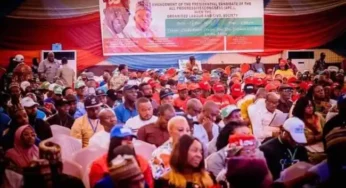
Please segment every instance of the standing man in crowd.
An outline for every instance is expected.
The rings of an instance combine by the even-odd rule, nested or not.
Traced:
[[[256,62],[251,65],[251,69],[256,72],[261,73],[265,73],[265,69],[264,65],[261,61],[261,56],[256,56]]]
[[[326,54],[322,52],[320,55],[320,59],[316,61],[313,67],[313,73],[317,75],[318,74],[323,71],[327,68],[325,60],[326,55],[324,55]]]
[[[89,139],[96,133],[104,129],[99,120],[98,115],[101,109],[101,104],[96,96],[92,95],[89,95],[85,100],[85,108],[87,113],[81,117],[75,120],[75,121],[71,129],[71,136],[81,140],[82,141],[82,145],[83,147],[87,147],[89,143]]]
[[[75,82],[75,71],[71,68],[68,65],[68,61],[66,57],[63,57],[61,61],[62,65],[62,67],[57,71],[57,75],[56,76],[63,81],[64,85],[64,86],[69,87],[73,87],[73,83]]]
[[[58,70],[60,66],[59,62],[54,58],[54,54],[53,52],[49,52],[46,60],[45,58],[39,65],[38,71],[41,78],[44,78],[51,83],[55,82],[54,81],[54,79],[57,74]]]
[[[138,113],[138,115],[131,118],[126,121],[125,126],[126,127],[130,128],[134,134],[137,134],[138,129],[144,126],[145,125],[153,123],[157,121],[157,117],[153,115],[153,108],[151,103],[149,100],[149,99],[142,97],[143,98],[139,98],[136,102],[136,106]]]
[[[125,99],[123,103],[119,104],[115,109],[115,112],[117,119],[120,124],[125,124],[127,120],[138,115],[138,113],[136,107],[135,102],[137,98],[137,94],[138,86],[134,85],[125,85],[123,89],[124,99]]]
[[[127,65],[123,64],[120,64],[118,68],[119,74],[114,74],[110,80],[109,87],[108,89],[114,89],[116,91],[120,90],[127,82],[129,80],[128,73],[128,69]]]

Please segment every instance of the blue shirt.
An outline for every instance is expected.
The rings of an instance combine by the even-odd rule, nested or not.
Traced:
[[[107,85],[105,85],[107,84],[103,85],[97,88],[98,91],[99,89],[106,93],[107,93],[108,89]]]
[[[39,119],[45,120],[46,116],[46,114],[42,111],[38,109],[37,108],[36,118]]]
[[[4,130],[8,128],[10,123],[11,119],[9,116],[4,113],[0,112],[0,135],[1,133],[0,137],[1,137]]]
[[[77,104],[77,108],[75,113],[74,115],[74,119],[76,119],[86,114],[86,111],[83,103],[79,102]]]
[[[118,121],[118,123],[121,123],[125,124],[127,120],[137,115],[138,115],[138,113],[136,109],[135,109],[132,111],[131,111],[125,107],[124,103],[119,104],[114,110]]]

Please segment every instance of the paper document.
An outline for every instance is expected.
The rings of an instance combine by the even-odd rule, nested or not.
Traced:
[[[285,122],[288,117],[288,113],[275,113],[273,118],[269,124],[269,126],[276,127],[282,126],[284,122]]]

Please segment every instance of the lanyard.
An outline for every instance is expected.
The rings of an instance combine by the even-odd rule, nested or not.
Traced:
[[[293,160],[294,162],[297,151],[297,148],[296,147],[294,151],[292,155],[292,152],[289,150],[291,149],[287,149],[288,152],[290,156],[292,162]]]
[[[89,118],[88,119],[89,123],[94,133],[96,132],[98,125],[98,121],[100,120],[97,120],[96,125],[96,126],[93,125]]]

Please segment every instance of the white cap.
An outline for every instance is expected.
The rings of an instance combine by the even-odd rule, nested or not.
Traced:
[[[21,101],[21,105],[24,107],[31,107],[35,105],[38,105],[32,98],[28,97],[24,97]]]
[[[20,54],[18,54],[14,57],[13,61],[19,62],[22,63],[24,62],[24,56]]]
[[[26,81],[22,81],[24,82],[21,82],[20,87],[21,87],[24,92],[25,90],[25,89],[31,85],[30,82]]]
[[[303,144],[307,143],[307,140],[304,131],[305,125],[303,121],[296,117],[293,117],[286,120],[283,125],[284,130],[285,130],[290,133],[291,136],[296,143]]]
[[[59,85],[57,84],[53,83],[49,85],[48,90],[50,91],[54,91],[55,86]]]
[[[224,118],[222,119],[226,118],[236,110],[240,110],[239,111],[241,110],[235,105],[229,105],[221,109],[220,113],[222,118]]]

